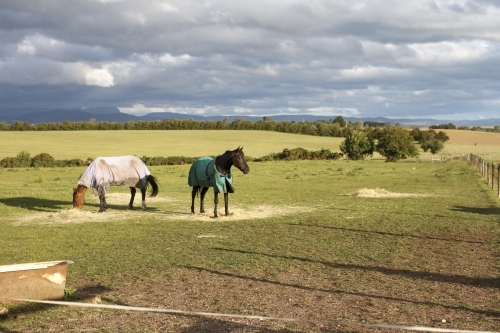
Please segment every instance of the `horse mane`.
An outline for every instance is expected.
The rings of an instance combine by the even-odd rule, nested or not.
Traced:
[[[229,173],[231,166],[233,165],[231,156],[232,156],[233,151],[229,150],[226,151],[226,152],[222,154],[217,156],[215,159],[215,165],[217,169],[220,173],[225,175]]]

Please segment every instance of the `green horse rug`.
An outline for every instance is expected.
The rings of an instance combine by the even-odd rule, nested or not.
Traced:
[[[231,170],[225,175],[218,171],[215,166],[215,159],[208,157],[203,157],[196,160],[192,165],[189,172],[188,181],[188,186],[205,187],[213,187],[215,192],[220,193],[234,193],[234,188],[232,185],[233,180]]]
[[[218,156],[214,159],[210,157],[203,157],[196,160],[191,166],[188,177],[188,185],[192,187],[192,198],[191,213],[194,213],[194,201],[196,196],[200,193],[200,212],[204,214],[204,198],[208,188],[213,187],[214,191],[214,217],[218,216],[217,212],[218,194],[223,192],[225,205],[225,216],[229,215],[228,206],[228,193],[234,193],[233,181],[233,177],[230,166],[234,165],[246,175],[250,170],[244,158],[243,148],[239,147],[232,151],[228,150],[223,154]]]

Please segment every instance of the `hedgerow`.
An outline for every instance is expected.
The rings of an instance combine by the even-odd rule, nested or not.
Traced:
[[[92,162],[93,158],[87,158],[87,160],[78,159],[64,160],[55,160],[49,153],[42,153],[30,158],[29,152],[23,151],[15,157],[6,157],[0,161],[0,168],[30,167],[46,168],[53,167],[76,167],[87,166]],[[264,162],[262,161],[295,160],[336,160],[344,156],[340,153],[336,152],[332,152],[328,149],[323,149],[316,151],[311,151],[301,148],[296,148],[292,149],[285,149],[279,153],[272,153],[260,158],[245,157],[247,161]],[[152,157],[144,156],[140,158],[146,165],[151,166],[178,165],[192,164],[198,157],[173,156],[169,157]]]

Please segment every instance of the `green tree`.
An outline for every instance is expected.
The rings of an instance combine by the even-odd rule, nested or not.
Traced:
[[[333,123],[339,123],[340,127],[342,128],[346,128],[347,123],[345,119],[341,116],[337,116],[337,117],[333,119]]]
[[[440,151],[444,148],[444,142],[448,141],[449,137],[442,130],[438,133],[433,129],[426,131],[420,131],[419,129],[415,129],[410,133],[416,141],[418,141],[422,149],[426,152],[430,150],[431,154],[435,154]]]
[[[49,154],[47,153],[42,153],[33,157],[31,163],[33,167],[55,167],[56,163],[55,159]]]
[[[27,151],[22,151],[12,160],[13,167],[29,167],[31,166],[31,162],[30,155]]]
[[[348,159],[353,160],[361,160],[368,156],[372,156],[375,148],[374,142],[364,131],[358,130],[350,130],[347,134],[345,139],[340,145],[340,151],[347,156]]]
[[[386,162],[393,162],[411,157],[417,157],[419,153],[417,148],[413,142],[414,141],[409,131],[399,126],[389,126],[391,127],[386,127],[377,133],[377,138],[378,142],[376,145],[376,151],[386,158]]]

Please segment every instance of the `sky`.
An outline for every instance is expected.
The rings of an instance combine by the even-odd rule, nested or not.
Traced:
[[[500,117],[500,1],[494,0],[335,0],[199,0],[157,0],[0,0],[0,108],[58,108],[116,106],[122,112],[139,115],[155,112],[173,112],[197,115],[223,115],[268,116],[283,114],[304,114],[366,118],[378,117],[471,120]]]

